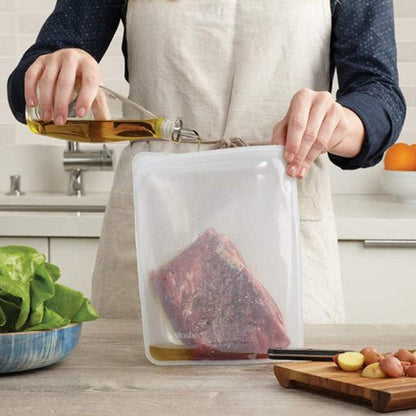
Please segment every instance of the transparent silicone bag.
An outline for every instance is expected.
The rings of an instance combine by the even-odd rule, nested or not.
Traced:
[[[267,359],[267,348],[294,348],[303,346],[303,331],[299,245],[299,225],[296,180],[286,175],[281,146],[269,145],[173,154],[145,152],[137,155],[132,162],[133,173],[137,258],[144,341],[147,358],[153,363],[164,365],[174,364],[249,363]]]

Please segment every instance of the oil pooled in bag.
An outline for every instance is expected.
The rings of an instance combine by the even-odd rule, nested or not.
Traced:
[[[188,347],[171,344],[161,344],[157,345],[149,345],[149,350],[150,354],[154,359],[159,361],[198,360],[238,360],[261,359],[268,358],[267,353],[245,352],[238,352],[222,351],[217,349],[194,347]]]
[[[32,132],[45,136],[73,141],[92,143],[138,140],[142,139],[144,141],[149,138],[162,138],[160,127],[164,120],[163,118],[154,118],[156,119],[138,120],[108,120],[104,121],[94,120],[73,120],[69,119],[64,125],[58,126],[51,121],[46,122],[39,119],[31,120],[27,120],[27,123]]]

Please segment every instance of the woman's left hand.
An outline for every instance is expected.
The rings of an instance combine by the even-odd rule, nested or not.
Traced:
[[[303,89],[296,93],[292,99],[286,116],[276,124],[273,130],[272,143],[284,145],[285,149],[284,153],[287,164],[287,171],[288,175],[303,179],[307,171],[317,157],[321,154],[327,152],[340,156],[352,158],[358,154],[362,146],[365,135],[365,128],[360,118],[352,111],[338,104],[329,92],[318,92],[307,89]]]

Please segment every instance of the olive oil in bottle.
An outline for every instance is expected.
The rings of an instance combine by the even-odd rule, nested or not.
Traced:
[[[42,120],[39,102],[39,89],[38,93],[38,105],[33,107],[26,107],[26,121],[31,131],[38,134],[70,141],[93,143],[127,141],[169,140],[177,143],[183,141],[195,143],[200,143],[199,134],[194,130],[184,129],[181,118],[166,118],[155,115],[136,103],[100,85],[96,99],[88,113],[85,117],[77,117],[75,110],[77,101],[75,100],[68,106],[68,117],[66,123],[62,125],[55,125],[53,121],[46,121]]]
[[[163,136],[168,132],[163,132],[163,123],[167,121],[162,118],[145,120],[107,120],[103,121],[97,120],[84,120],[80,119],[74,120],[69,119],[64,125],[58,126],[51,121],[47,122],[39,119],[31,120],[27,121],[28,126],[32,132],[41,135],[73,141],[92,143],[108,142],[127,141],[153,138],[156,139],[171,139]]]

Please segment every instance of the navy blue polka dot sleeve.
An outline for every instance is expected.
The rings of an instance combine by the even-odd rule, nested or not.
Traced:
[[[361,119],[365,125],[366,135],[363,146],[359,154],[353,158],[345,158],[329,154],[331,161],[343,169],[353,169],[372,166],[380,162],[386,149],[396,141],[402,128],[406,113],[406,106],[404,98],[398,84],[395,37],[394,32],[394,18],[392,0],[341,0],[336,5],[333,15],[332,58],[332,69],[337,68],[339,88],[337,95],[337,101],[342,105],[354,111]]]

